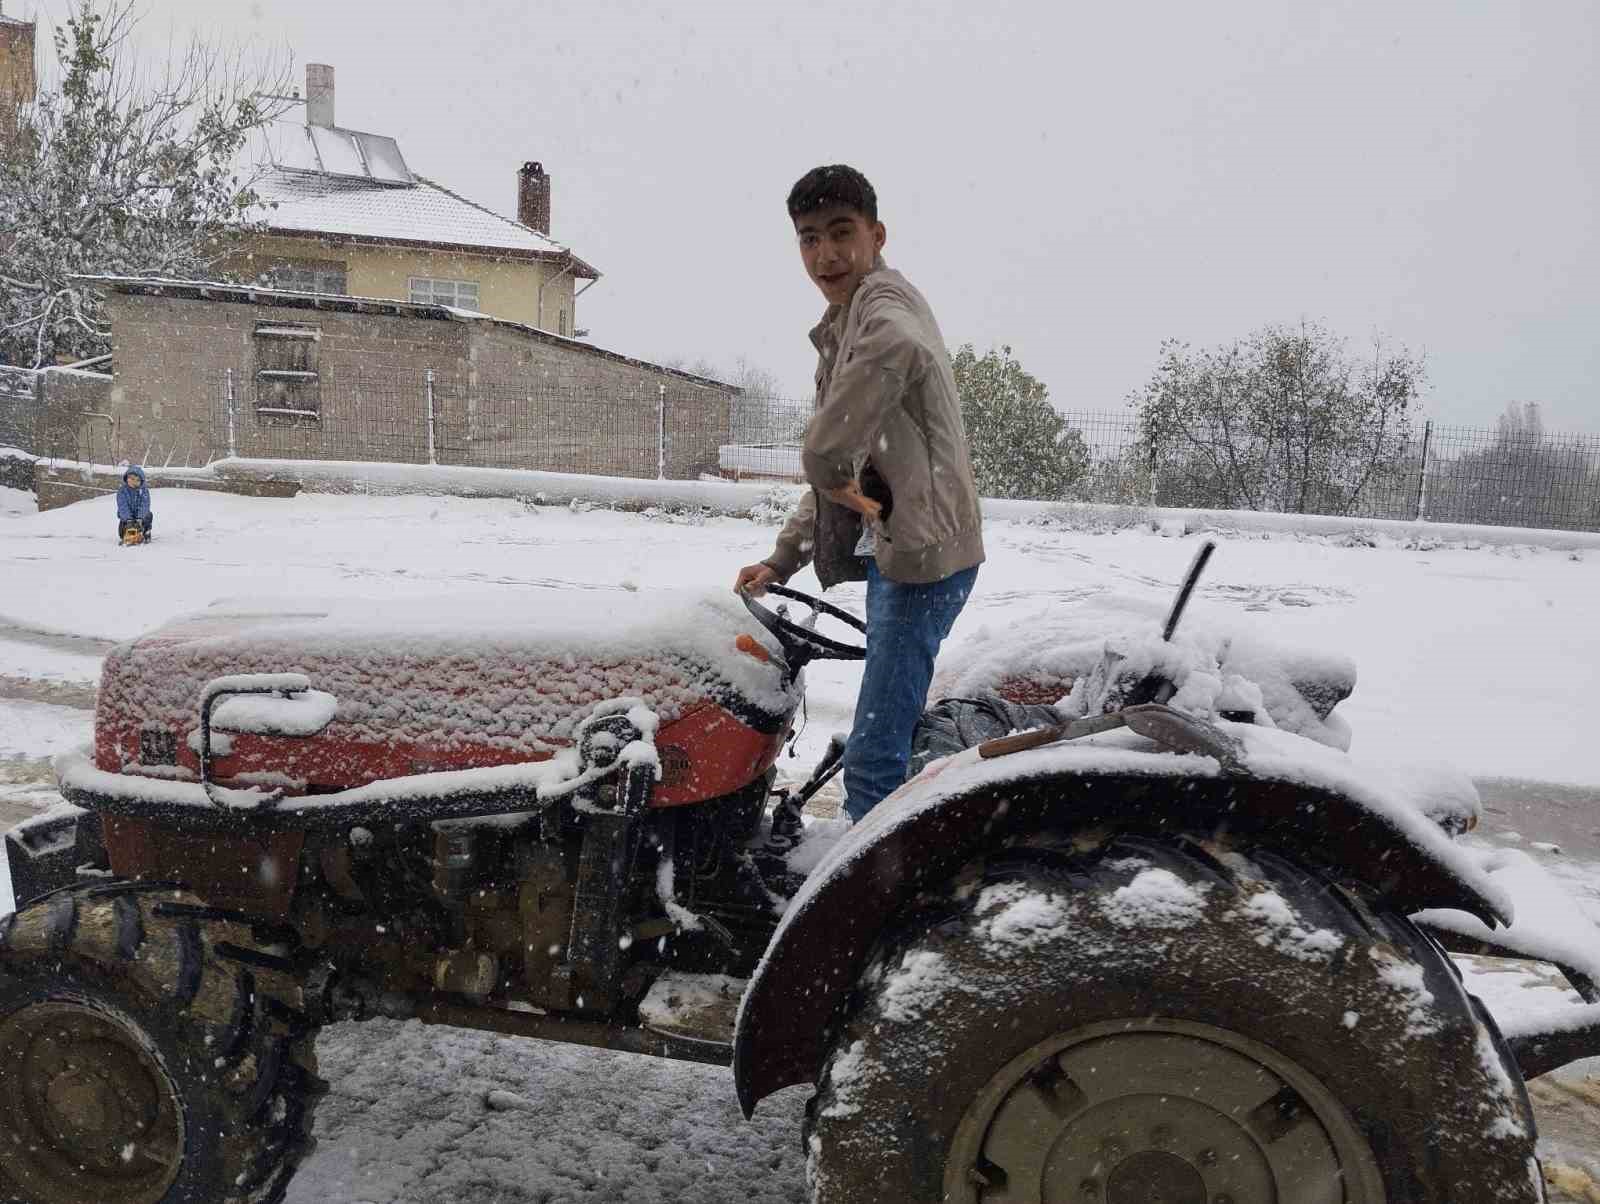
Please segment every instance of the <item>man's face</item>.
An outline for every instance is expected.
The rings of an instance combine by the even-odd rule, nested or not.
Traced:
[[[797,240],[807,273],[830,304],[848,304],[861,280],[870,269],[886,241],[885,226],[880,222],[870,221],[858,211],[844,206],[830,206],[802,216],[795,220]]]

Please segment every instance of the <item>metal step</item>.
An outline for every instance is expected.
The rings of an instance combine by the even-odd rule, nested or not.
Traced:
[[[668,971],[656,979],[639,1006],[641,1024],[646,1030],[663,1037],[731,1047],[739,1003],[747,983],[745,979],[713,974],[696,974]]]

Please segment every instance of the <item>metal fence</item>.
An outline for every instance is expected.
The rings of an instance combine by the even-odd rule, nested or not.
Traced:
[[[1389,449],[1381,466],[1344,487],[1299,488],[1292,479],[1263,491],[1269,498],[1300,498],[1302,505],[1275,504],[1276,509],[1369,518],[1600,531],[1600,436],[1452,426],[1428,422]],[[1151,446],[1132,411],[1063,411],[1072,438],[1080,441],[1079,470],[1071,484],[1050,498],[1024,486],[1010,493],[1035,499],[1192,508],[1219,508],[1239,505],[1203,473],[1184,463],[1182,446]],[[751,440],[722,454],[723,475],[798,476],[797,433],[792,439]],[[747,398],[741,401],[751,430],[778,431],[798,413],[801,431],[809,404]]]
[[[1348,490],[1312,491],[1305,506],[1275,505],[1276,509],[1367,518],[1446,522],[1553,529],[1600,530],[1600,436],[1447,426],[1429,421],[1397,446],[1376,471]],[[1087,468],[1066,500],[1194,508],[1220,507],[1231,504],[1215,481],[1181,463],[1182,448],[1151,446],[1132,413],[1066,412],[1065,417],[1087,446]],[[1284,488],[1266,490],[1271,497],[1296,496],[1292,480]]]
[[[681,374],[604,383],[376,366],[321,373],[316,382],[272,390],[243,366],[210,375],[196,422],[167,436],[184,463],[226,455],[499,467],[648,478],[800,479],[799,445],[812,410],[811,401],[749,395]],[[1265,491],[1257,507],[1362,517],[1600,531],[1600,436],[1429,424],[1396,446],[1381,467],[1346,488],[1296,488],[1293,480]],[[1076,449],[1071,479],[1043,498],[1025,476],[1008,493],[1034,499],[1200,508],[1240,505],[1181,445],[1151,446],[1132,411],[1064,411]],[[23,384],[0,372],[0,442],[28,449],[29,407],[39,404]]]

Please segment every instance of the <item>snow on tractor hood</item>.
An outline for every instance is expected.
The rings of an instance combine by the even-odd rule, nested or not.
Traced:
[[[201,690],[212,678],[237,673],[298,672],[338,701],[333,735],[370,742],[405,741],[441,749],[466,740],[537,756],[569,743],[575,726],[598,702],[624,696],[639,698],[667,723],[706,700],[731,700],[775,717],[789,714],[798,702],[794,686],[785,684],[779,646],[731,592],[657,589],[638,591],[575,588],[561,591],[507,591],[491,596],[450,596],[388,600],[226,599],[114,649],[105,659],[96,726],[188,728],[195,726]],[[736,647],[741,635],[757,641],[769,659]]]
[[[1285,645],[1251,630],[1248,625],[1189,615],[1170,644],[1159,639],[1166,606],[1149,600],[1117,595],[1102,595],[1056,607],[1004,628],[984,628],[941,658],[931,697],[963,697],[994,691],[1013,701],[1056,704],[1069,719],[1100,709],[1089,693],[1107,685],[1095,679],[1109,652],[1119,659],[1118,674],[1135,679],[1156,671],[1178,687],[1170,705],[1207,718],[1223,710],[1255,710],[1258,724],[1285,730],[1344,751],[1351,746],[1351,728],[1332,709],[1352,692],[1356,677],[1355,663],[1347,656]]]

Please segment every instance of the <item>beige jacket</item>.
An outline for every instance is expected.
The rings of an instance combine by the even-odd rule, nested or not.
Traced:
[[[821,495],[855,480],[884,506],[886,517],[877,535],[876,562],[884,576],[901,583],[931,583],[983,562],[981,519],[959,399],[946,346],[928,302],[904,277],[880,262],[862,280],[848,307],[830,306],[810,336],[818,351],[816,409],[805,440],[802,461],[811,488],[779,535],[774,553],[766,562],[785,579],[813,560],[823,587],[866,576],[854,552],[862,530],[860,516]]]

